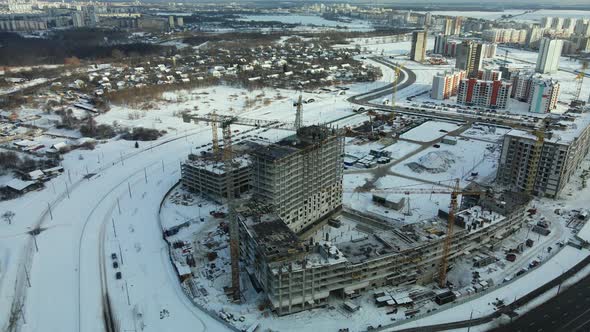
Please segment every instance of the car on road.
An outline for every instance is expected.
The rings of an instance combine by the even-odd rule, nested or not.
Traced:
[[[120,280],[122,277],[122,273],[120,272],[116,272],[115,276],[117,280]]]
[[[117,261],[113,261],[112,265],[114,269],[117,269],[119,266]]]
[[[111,259],[113,260],[117,259],[117,257],[116,253],[112,253],[111,255]]]

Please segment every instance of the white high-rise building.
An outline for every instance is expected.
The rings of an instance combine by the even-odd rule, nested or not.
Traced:
[[[563,18],[559,17],[555,17],[552,22],[551,27],[552,28],[556,30],[561,30],[563,26],[563,22],[564,22]]]
[[[563,30],[567,32],[568,34],[572,34],[574,31],[576,24],[576,18],[567,18],[564,20],[563,27],[562,25]]]
[[[541,20],[540,27],[543,28],[550,28],[553,22],[553,18],[551,17],[543,17]]]
[[[557,71],[559,67],[560,56],[563,46],[563,40],[552,39],[548,38],[542,38],[540,46],[538,56],[536,64],[536,72],[541,73],[553,73]]]
[[[439,73],[433,77],[433,83],[431,93],[431,98],[439,100],[447,99],[457,94],[458,88],[460,81],[466,77],[466,72],[463,70],[455,70],[451,71],[448,71],[444,73]]]
[[[574,29],[574,33],[578,35],[585,36],[586,36],[590,35],[590,24],[589,20],[585,19],[578,19],[576,22]]]

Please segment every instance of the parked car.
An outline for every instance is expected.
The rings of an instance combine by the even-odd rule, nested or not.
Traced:
[[[120,272],[116,272],[115,276],[117,280],[120,280],[122,277],[122,273]]]

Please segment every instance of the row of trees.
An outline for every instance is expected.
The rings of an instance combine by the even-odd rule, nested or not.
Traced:
[[[24,172],[29,172],[41,168],[47,168],[55,166],[59,163],[52,159],[41,158],[35,159],[28,157],[20,157],[16,152],[10,151],[0,152],[0,171],[7,171],[16,170]]]

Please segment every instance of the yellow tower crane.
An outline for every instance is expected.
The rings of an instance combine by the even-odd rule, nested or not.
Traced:
[[[297,130],[302,127],[301,107],[298,106],[295,123],[288,123],[270,120],[263,120],[216,114],[215,110],[211,114],[202,115],[187,113],[182,113],[183,121],[187,123],[193,122],[206,122],[211,123],[213,134],[213,145],[217,157],[221,156],[224,166],[227,184],[227,198],[228,214],[227,218],[229,225],[230,241],[231,274],[232,278],[231,297],[234,302],[241,302],[239,267],[239,226],[237,216],[235,210],[235,192],[233,178],[233,158],[231,125],[241,125],[259,128],[273,128],[289,130]],[[218,151],[220,150],[217,138],[217,127],[221,125],[223,137],[223,151]]]
[[[438,272],[438,281],[440,287],[446,287],[448,265],[452,252],[451,252],[453,241],[455,217],[459,207],[458,200],[458,195],[469,196],[480,196],[486,194],[486,192],[473,190],[465,191],[460,188],[460,179],[455,179],[455,182],[451,188],[437,189],[430,189],[418,188],[414,189],[404,188],[389,188],[372,190],[371,193],[403,194],[408,196],[414,194],[450,194],[450,202],[447,226],[447,233],[444,239],[443,244],[441,259]],[[351,191],[345,189],[344,192],[358,192],[353,190]]]
[[[588,63],[584,62],[582,66],[582,70],[577,74],[576,79],[576,85],[575,100],[579,101],[582,88],[583,82],[585,75],[585,71],[588,67]]]

